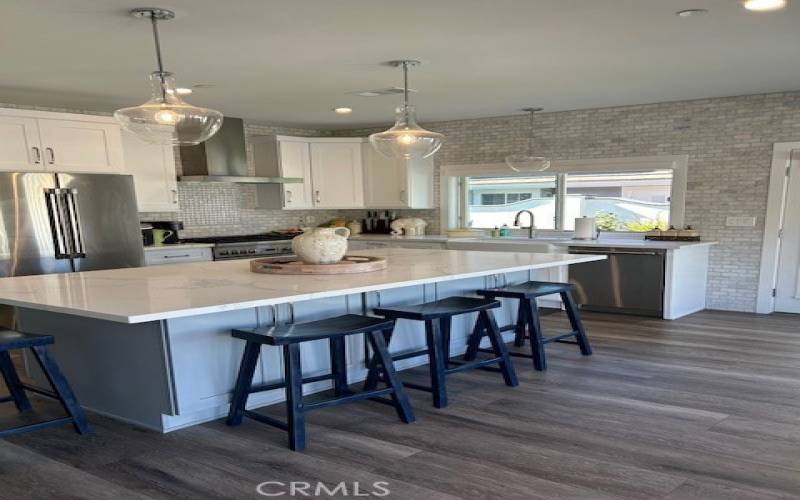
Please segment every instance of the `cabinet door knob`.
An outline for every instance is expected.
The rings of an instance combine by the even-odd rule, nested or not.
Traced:
[[[291,204],[292,202],[292,191],[290,190],[286,190],[286,202],[287,204]]]
[[[34,146],[32,149],[33,154],[34,158],[34,163],[36,164],[40,164],[41,162],[41,153],[39,147]]]
[[[406,202],[407,202],[407,194],[406,190],[401,190],[400,193],[401,201]]]
[[[321,203],[320,191],[318,189],[316,192],[315,190],[316,203]]]
[[[178,190],[176,189],[172,189],[170,190],[173,196],[173,204],[177,204],[179,200],[178,195]]]
[[[55,157],[53,148],[49,147],[48,146],[45,150],[49,156],[49,158],[48,163],[52,165],[53,164],[55,163]]]

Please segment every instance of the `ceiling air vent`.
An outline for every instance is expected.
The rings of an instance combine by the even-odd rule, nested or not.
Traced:
[[[366,90],[346,92],[348,93],[346,94],[359,96],[364,97],[376,97],[380,96],[389,95],[403,94],[404,90],[402,87],[389,87],[389,88]],[[409,92],[413,93],[418,92],[414,89],[409,89]]]

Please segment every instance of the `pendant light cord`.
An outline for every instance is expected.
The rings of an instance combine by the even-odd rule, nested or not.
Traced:
[[[403,61],[402,65],[403,69],[404,91],[404,114],[407,123],[409,114],[408,108],[409,102],[409,96],[408,73],[408,61]]]
[[[529,130],[528,141],[528,152],[529,156],[533,156],[534,130],[534,116],[536,111],[532,110],[530,112]]]
[[[150,16],[154,41],[158,70],[159,78],[161,82],[161,86],[162,98],[166,101],[165,75],[162,58],[160,40],[158,29],[158,20],[154,14]]]

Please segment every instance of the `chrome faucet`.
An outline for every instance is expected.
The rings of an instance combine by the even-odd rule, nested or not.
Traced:
[[[528,238],[533,240],[534,234],[535,225],[534,218],[534,214],[529,210],[522,210],[517,213],[515,217],[513,225],[517,227],[521,227],[520,222],[520,214],[527,213],[530,217],[530,224],[528,228]]]

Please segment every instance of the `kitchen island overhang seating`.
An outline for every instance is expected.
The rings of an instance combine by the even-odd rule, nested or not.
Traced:
[[[367,314],[373,306],[413,303],[456,295],[474,295],[475,290],[486,287],[489,277],[504,274],[508,283],[527,281],[535,272],[606,258],[598,255],[583,255],[395,249],[358,252],[387,258],[390,267],[383,271],[343,276],[281,276],[250,273],[248,260],[178,265],[0,279],[0,303],[17,306],[20,330],[31,333],[51,334],[57,338],[55,353],[83,405],[94,411],[162,432],[166,432],[226,416],[243,347],[229,336],[232,329],[327,318],[346,313]],[[302,347],[303,364],[309,376],[329,371],[327,344],[311,341]],[[265,383],[281,379],[282,368],[279,351],[265,347],[253,383]],[[363,341],[355,336],[348,340],[348,379],[353,383],[366,378]],[[424,345],[424,331],[410,323],[398,326],[396,349],[405,349]],[[475,318],[468,315],[453,322],[452,338],[454,356],[462,350]],[[284,400],[283,391],[275,390],[252,396],[249,407],[260,407]],[[515,315],[508,303],[498,313],[500,323],[512,322]],[[329,389],[329,380],[306,386],[307,393]],[[397,363],[398,370],[421,363],[413,359]]]

